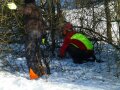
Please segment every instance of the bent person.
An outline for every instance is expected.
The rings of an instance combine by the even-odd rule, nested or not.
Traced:
[[[60,56],[63,57],[64,57],[66,52],[68,52],[68,53],[72,58],[74,63],[78,63],[78,64],[88,61],[95,61],[94,48],[92,42],[84,35],[80,33],[75,32],[75,30],[73,30],[73,28],[72,24],[68,22],[68,23],[65,24],[63,28],[62,35],[64,36],[64,40],[63,44],[60,49]]]

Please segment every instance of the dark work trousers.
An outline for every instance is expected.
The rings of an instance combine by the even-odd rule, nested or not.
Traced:
[[[29,70],[31,68],[34,72],[40,76],[41,72],[40,71],[40,66],[42,66],[41,61],[41,55],[40,57],[41,54],[39,46],[39,41],[36,37],[36,40],[35,38],[31,38],[30,35],[26,42],[26,55],[27,63]]]
[[[95,61],[95,57],[94,52],[93,50],[80,50],[79,48],[72,44],[70,44],[67,49],[68,54],[70,55],[73,60],[74,63],[78,63],[78,64],[89,61]]]

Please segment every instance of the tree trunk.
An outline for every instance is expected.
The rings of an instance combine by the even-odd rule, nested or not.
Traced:
[[[57,0],[56,4],[57,6],[57,11],[58,19],[61,15],[61,7],[60,0]]]
[[[118,43],[120,46],[120,20],[118,23],[119,33],[119,38]]]
[[[117,14],[118,22],[119,34],[119,38],[118,43],[120,46],[120,0],[117,1],[118,5],[117,10],[118,10]]]
[[[77,10],[80,6],[80,0],[75,0],[75,6]]]
[[[52,9],[51,14],[51,32],[52,44],[52,53],[54,56],[55,44],[55,5],[53,1],[53,0],[51,2],[51,9],[52,7],[51,11]]]
[[[118,26],[118,40],[117,38],[119,46],[120,44],[120,0],[116,0],[115,3],[114,9],[115,9],[116,16],[115,21],[117,22]]]
[[[109,2],[110,1],[106,0],[104,2],[105,11],[107,23],[107,33],[108,41],[111,42],[112,42],[112,38],[111,25],[111,18],[109,6]]]

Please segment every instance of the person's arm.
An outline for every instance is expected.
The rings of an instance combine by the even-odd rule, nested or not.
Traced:
[[[60,55],[62,58],[65,54],[67,48],[71,41],[71,37],[74,33],[75,35],[75,32],[71,32],[67,34],[64,40],[63,44],[60,49]]]
[[[66,50],[69,44],[70,40],[67,36],[64,40],[63,44],[60,49],[60,56],[63,57],[64,57]]]

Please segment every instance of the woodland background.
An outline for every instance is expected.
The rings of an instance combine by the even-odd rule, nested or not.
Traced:
[[[59,36],[59,31],[63,25],[63,22],[66,21],[71,22],[74,26],[74,27],[77,32],[83,33],[87,36],[93,41],[96,48],[95,49],[96,52],[99,53],[103,51],[103,45],[105,45],[107,51],[109,52],[110,48],[109,47],[110,44],[115,50],[114,55],[116,59],[116,63],[117,67],[116,69],[119,69],[120,65],[120,0],[36,0],[36,3],[38,7],[42,12],[43,18],[45,19],[46,23],[48,23],[46,27],[49,32],[49,42],[51,43],[54,38],[56,40],[54,44],[56,45],[50,44],[54,46],[54,48],[59,48],[56,46],[59,46],[59,42],[61,39]],[[24,35],[25,37],[24,31],[24,27],[23,22],[22,13],[19,13],[19,9],[17,10],[11,10],[7,7],[7,3],[10,2],[15,2],[18,8],[20,8],[25,5],[23,0],[0,0],[0,58],[3,61],[0,61],[4,64],[0,67],[3,69],[7,66],[19,71],[19,69],[15,64],[11,65],[5,58],[9,53],[14,54],[14,58],[16,58],[20,56],[24,56],[24,47],[22,46],[24,43]],[[117,72],[117,77],[119,77],[120,73],[120,72]],[[14,46],[20,48],[16,50],[15,50]],[[100,59],[100,54],[98,54],[98,59]],[[110,58],[106,56],[106,59],[110,60]],[[57,58],[57,55],[54,57]],[[109,66],[112,64],[108,63],[110,64]]]

